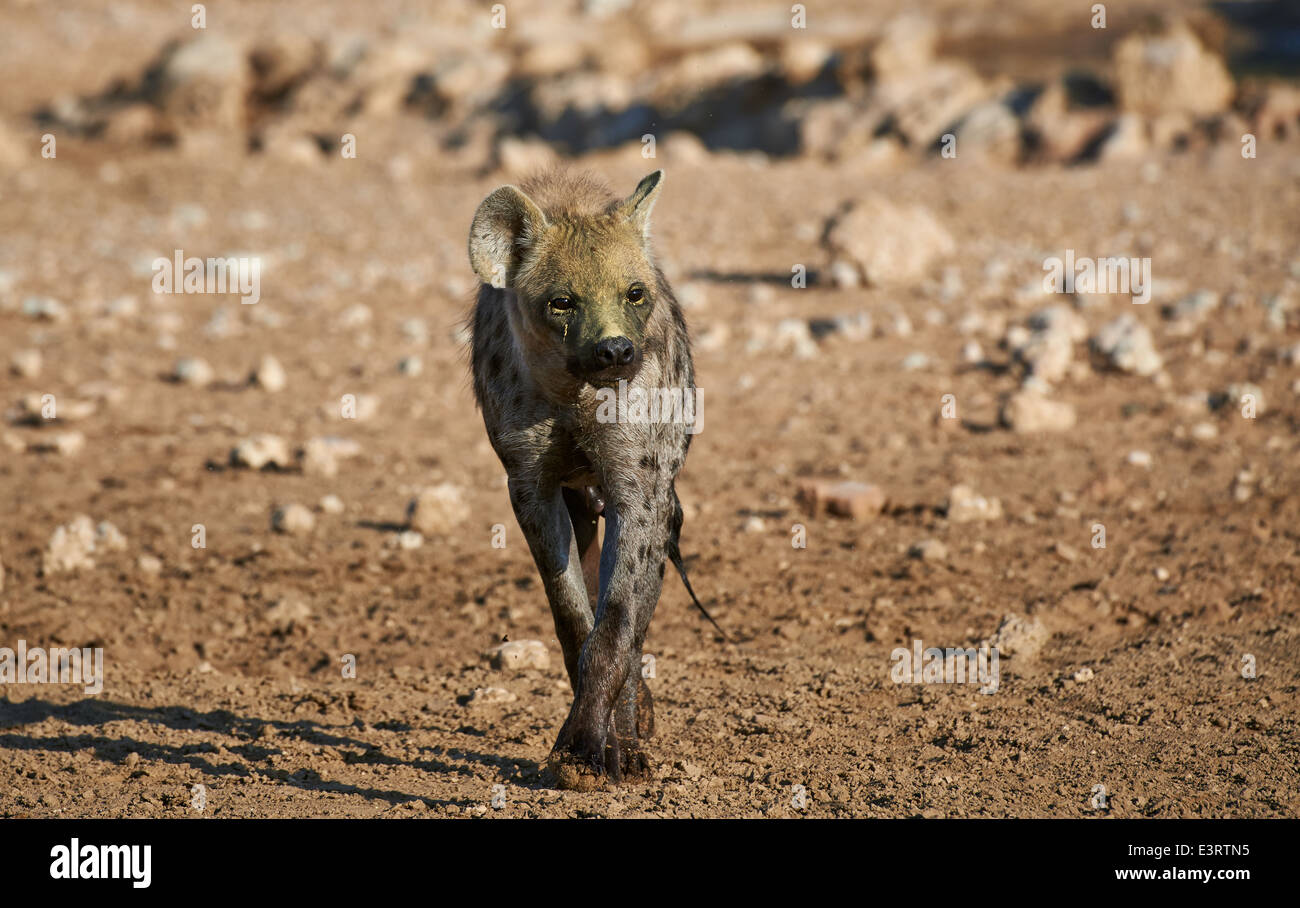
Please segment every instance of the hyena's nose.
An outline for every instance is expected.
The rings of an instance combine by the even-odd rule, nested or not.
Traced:
[[[594,354],[598,367],[605,368],[626,365],[632,362],[635,352],[633,344],[628,338],[621,336],[603,339],[596,344]]]

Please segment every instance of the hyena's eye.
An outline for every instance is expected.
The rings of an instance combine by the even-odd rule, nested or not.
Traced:
[[[566,311],[572,309],[574,305],[572,300],[567,297],[557,297],[549,301],[548,305],[553,309],[560,311]]]
[[[634,303],[640,302],[644,297],[644,290],[639,287],[633,287],[628,290],[626,297],[627,301]]]

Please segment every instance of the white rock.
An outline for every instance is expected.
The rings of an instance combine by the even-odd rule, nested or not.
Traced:
[[[1151,376],[1158,372],[1164,363],[1154,347],[1150,330],[1130,313],[1125,313],[1102,327],[1091,339],[1092,349],[1103,361],[1110,368],[1143,376]]]
[[[992,637],[982,642],[997,649],[1000,656],[1032,656],[1047,642],[1049,635],[1037,618],[1007,614],[1002,620]]]
[[[215,377],[214,369],[203,359],[190,357],[178,360],[174,367],[172,376],[175,381],[196,387],[205,387],[212,383]]]
[[[469,700],[470,705],[477,706],[491,704],[502,704],[517,701],[517,696],[506,689],[495,687],[486,687],[484,688],[475,688]]]
[[[230,457],[232,465],[259,470],[269,465],[285,470],[292,465],[293,461],[288,444],[280,437],[268,434],[258,434],[242,441],[232,449]]]
[[[546,646],[539,640],[506,641],[489,654],[493,667],[502,670],[520,670],[529,668],[546,669],[550,667],[550,658]]]
[[[281,391],[286,387],[287,381],[286,373],[277,359],[272,356],[268,355],[263,357],[252,376],[252,381],[263,389],[273,393]]]
[[[291,504],[286,506],[275,509],[272,515],[272,528],[278,532],[294,535],[304,535],[310,533],[315,527],[315,517],[311,510],[299,504]]]
[[[25,378],[34,378],[38,376],[42,368],[43,360],[40,350],[29,349],[13,352],[10,363],[10,370],[14,375]]]
[[[1000,417],[1003,425],[1018,433],[1057,432],[1067,431],[1075,426],[1077,417],[1074,406],[1067,402],[1051,400],[1035,390],[1026,388],[1011,395],[1001,408]]]
[[[424,489],[408,503],[407,516],[409,528],[417,531],[428,537],[441,537],[452,533],[470,517],[470,510],[459,487],[453,484],[444,482]]]
[[[958,484],[951,489],[946,504],[946,513],[949,521],[955,523],[995,520],[1002,517],[1003,511],[1000,500],[996,498],[986,498],[977,494],[966,484]]]
[[[857,270],[860,280],[873,285],[913,281],[923,277],[936,261],[954,253],[956,246],[951,234],[925,208],[915,205],[898,205],[883,196],[871,196],[862,200],[851,203],[829,222],[826,233],[826,245],[834,268],[843,267],[833,263],[845,263]]]
[[[43,557],[43,573],[49,574],[94,568],[94,561],[91,556],[96,550],[96,528],[91,518],[85,515],[78,515],[68,525],[57,527],[50,539]]]

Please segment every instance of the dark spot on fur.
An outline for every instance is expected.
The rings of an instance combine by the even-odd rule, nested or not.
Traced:
[[[665,570],[665,563],[661,561],[658,568],[658,574],[660,579],[664,578]]]

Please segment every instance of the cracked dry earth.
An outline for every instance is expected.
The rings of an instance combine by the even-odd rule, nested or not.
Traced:
[[[104,647],[106,680],[98,697],[67,686],[8,685],[0,691],[0,816],[191,817],[196,784],[212,817],[1295,816],[1300,808],[1297,598],[1300,558],[1296,370],[1276,355],[1297,333],[1271,324],[1257,300],[1286,286],[1300,255],[1300,161],[1280,156],[1243,163],[1234,147],[1136,166],[1011,170],[927,166],[885,175],[799,160],[761,166],[732,154],[672,167],[656,216],[659,249],[679,287],[693,284],[688,318],[697,336],[726,324],[730,335],[696,353],[705,418],[678,487],[688,512],[683,542],[695,586],[734,642],[717,639],[670,576],[645,648],[655,656],[654,779],[599,793],[557,791],[540,770],[570,701],[546,603],[473,403],[456,329],[471,295],[463,238],[476,203],[500,180],[466,178],[420,162],[401,180],[375,160],[304,170],[270,159],[180,161],[167,150],[122,158],[112,181],[71,143],[57,166],[6,179],[0,233],[27,292],[83,302],[136,295],[138,311],[36,324],[14,311],[0,311],[0,360],[40,339],[47,367],[39,379],[3,378],[5,404],[34,391],[74,397],[91,381],[121,389],[75,425],[87,442],[78,456],[6,451],[0,458],[0,640]],[[1078,426],[1062,434],[1017,435],[997,426],[997,398],[1019,385],[994,334],[978,335],[994,368],[964,365],[960,317],[1023,318],[1015,289],[1041,277],[1042,255],[1065,248],[1149,248],[1157,279],[1242,297],[1188,336],[1161,322],[1161,292],[1145,309],[1113,296],[1082,312],[1092,327],[1128,310],[1152,328],[1170,383],[1083,369],[1056,392],[1078,410]],[[787,289],[790,262],[819,262],[815,227],[843,197],[877,189],[926,204],[955,236],[959,294],[930,280],[904,290]],[[895,646],[974,646],[1010,613],[1037,620],[1048,635],[1039,650],[1004,656],[998,692],[982,696],[973,685],[894,685],[889,675]],[[153,296],[136,263],[171,249],[252,249],[266,258],[260,304],[241,307],[236,297]],[[260,431],[297,443],[335,433],[361,445],[335,476],[229,468],[230,447]],[[823,339],[811,358],[748,348],[749,325],[866,312],[887,327],[903,309],[913,330]],[[461,532],[410,550],[391,545],[412,494],[438,481],[460,485],[472,515]],[[40,573],[49,534],[80,513],[116,524],[128,546],[75,573]],[[886,490],[885,512],[866,522],[803,515],[794,498],[802,477],[862,479]],[[1187,407],[1186,395],[1249,380],[1266,402],[1257,418]],[[272,507],[334,495],[345,505],[302,537],[271,532]],[[551,667],[503,673],[482,656],[505,637],[544,641]],[[1003,517],[955,524],[942,507],[958,482],[1002,501]],[[205,389],[161,380],[179,355],[202,355],[223,379]],[[636,154],[600,153],[580,163],[631,187],[645,168]],[[288,387],[274,394],[239,382],[264,353],[283,363]],[[348,392],[379,400],[369,418],[342,423],[335,403]],[[913,559],[908,549],[926,538],[944,543],[946,559]],[[935,418],[946,393],[961,403],[961,426]],[[425,363],[419,378],[398,374],[397,360],[418,353]],[[339,676],[343,653],[356,654],[357,678]],[[360,302],[374,313],[365,325],[343,315]],[[422,341],[401,329],[413,317],[430,326]],[[193,524],[206,525],[207,548],[191,547]],[[807,548],[791,547],[793,525],[807,526]],[[1105,549],[1090,546],[1096,522],[1108,529]],[[900,367],[916,351],[930,355],[925,368]],[[491,547],[493,525],[506,525],[506,547]],[[139,569],[143,553],[162,561],[156,574]],[[511,697],[469,701],[486,686]],[[51,429],[6,426],[24,439]]]

